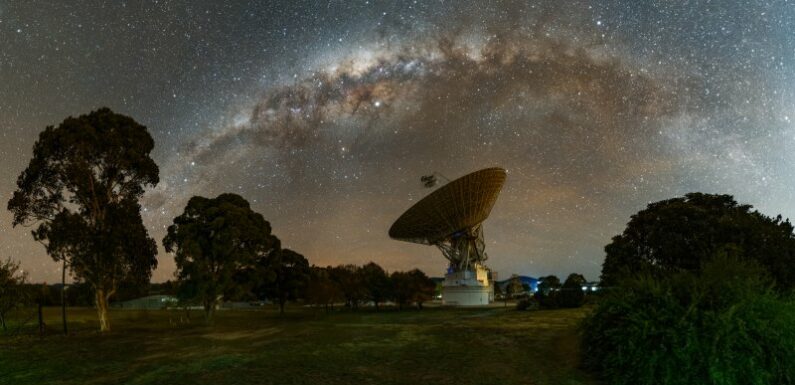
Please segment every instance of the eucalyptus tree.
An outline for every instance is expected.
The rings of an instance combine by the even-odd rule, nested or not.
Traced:
[[[174,253],[177,270],[176,273],[183,297],[190,296],[200,301],[204,309],[206,322],[211,322],[216,308],[222,299],[240,296],[253,289],[251,275],[257,273],[256,264],[258,260],[275,251],[278,247],[278,239],[271,234],[271,225],[262,215],[253,211],[247,201],[239,195],[227,193],[214,198],[208,198],[195,196],[190,199],[181,215],[175,218],[172,225],[168,227],[167,234],[163,241],[166,252]]]
[[[47,126],[34,145],[32,159],[17,180],[17,188],[7,206],[13,214],[13,225],[37,226],[32,232],[34,239],[42,243],[51,257],[68,265],[76,279],[90,284],[94,291],[101,332],[110,330],[108,303],[121,281],[148,282],[157,263],[155,241],[148,236],[141,217],[139,202],[146,187],[154,187],[159,181],[159,169],[150,154],[155,144],[146,127],[127,116],[103,108],[85,115],[67,118],[57,126]]]
[[[379,304],[384,302],[392,297],[392,287],[389,276],[383,268],[374,262],[370,262],[359,269],[359,274],[361,274],[364,285],[367,292],[368,299],[372,301],[376,310],[379,310]]]
[[[424,273],[418,269],[414,269],[406,272],[398,271],[391,274],[390,278],[393,288],[393,296],[400,310],[406,305],[415,304],[419,309],[423,309],[423,303],[432,299],[435,291],[435,283]]]
[[[330,305],[333,311],[333,304],[338,301],[344,301],[345,298],[337,282],[332,279],[332,266],[325,267],[311,266],[309,282],[307,283],[306,294],[306,298],[309,303],[319,306],[323,306],[327,313]]]
[[[633,276],[640,272],[662,275],[683,271],[700,271],[703,265],[714,258],[724,255],[757,262],[768,271],[780,291],[785,292],[795,289],[795,228],[791,222],[781,216],[770,217],[755,211],[751,205],[738,203],[732,196],[700,193],[690,193],[683,196],[652,203],[632,216],[623,233],[613,237],[612,242],[605,247],[606,256],[603,265],[601,279],[602,286],[616,286],[624,278]]]
[[[257,267],[259,271],[255,279],[258,293],[278,303],[282,315],[287,301],[295,301],[304,293],[310,278],[310,267],[307,259],[302,255],[292,250],[279,248],[280,242],[279,241],[273,251],[264,255],[259,259]]]

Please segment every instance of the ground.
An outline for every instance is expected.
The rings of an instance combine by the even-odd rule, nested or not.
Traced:
[[[586,312],[580,309],[519,312],[509,308],[462,309],[428,308],[421,311],[338,311],[331,314],[318,310],[294,307],[281,317],[275,309],[220,311],[213,326],[204,325],[197,310],[187,324],[184,311],[156,311],[112,310],[111,315],[113,331],[106,335],[96,333],[96,315],[92,309],[69,309],[72,335],[65,337],[58,334],[60,308],[45,308],[48,333],[45,337],[0,335],[0,384],[309,384],[313,385],[338,384],[595,384],[595,380],[578,368],[577,325]]]

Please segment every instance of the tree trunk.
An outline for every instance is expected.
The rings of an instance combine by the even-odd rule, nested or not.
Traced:
[[[44,328],[43,313],[42,309],[43,305],[41,299],[38,303],[38,318],[39,332],[39,336],[42,337],[44,333]]]
[[[0,312],[0,324],[2,324],[3,331],[7,331],[7,328],[5,320],[3,313]]]
[[[284,309],[286,301],[286,299],[284,298],[279,298],[279,300],[280,314],[283,315],[284,313]]]
[[[62,312],[62,319],[64,336],[68,334],[67,326],[66,313],[66,302],[65,289],[66,291],[65,281],[66,258],[63,258],[62,275],[62,288],[61,292]]]
[[[105,289],[97,288],[95,297],[97,310],[100,327],[100,332],[110,332],[110,321],[108,315],[108,296],[106,293]]]
[[[210,325],[213,321],[213,317],[215,309],[215,303],[216,302],[213,301],[209,302],[205,302],[204,306],[205,316],[205,322]]]

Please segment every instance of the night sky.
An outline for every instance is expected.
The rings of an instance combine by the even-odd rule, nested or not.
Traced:
[[[153,155],[161,170],[161,183],[144,195],[144,221],[159,245],[167,227],[193,194],[212,197],[224,192],[239,193],[270,221],[281,240],[317,265],[375,262],[390,270],[418,267],[433,276],[442,276],[447,263],[437,249],[388,239],[388,227],[409,206],[430,192],[418,181],[421,175],[438,172],[452,179],[483,167],[500,166],[509,170],[506,185],[484,227],[490,266],[503,277],[515,272],[532,276],[581,272],[589,279],[598,279],[605,244],[624,227],[630,216],[650,202],[694,191],[728,193],[770,215],[795,216],[795,3],[786,1],[493,1],[351,1],[330,3],[291,1],[212,2],[208,1],[0,1],[0,201],[3,209],[32,153],[32,146],[42,128],[105,105],[148,126],[157,144]],[[30,228],[11,228],[11,213],[0,209],[0,256],[20,259],[33,281],[58,282],[61,272],[30,235]],[[173,278],[174,262],[161,248],[155,282]]]

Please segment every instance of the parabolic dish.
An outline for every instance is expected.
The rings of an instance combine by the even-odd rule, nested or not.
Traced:
[[[394,239],[421,244],[435,244],[459,232],[474,227],[482,222],[488,217],[493,206],[506,179],[506,173],[504,169],[495,167],[480,170],[461,177],[439,188],[412,206],[394,222],[389,231],[389,236]]]

